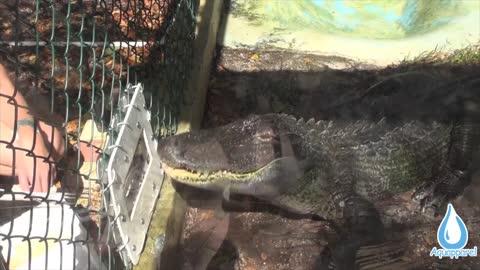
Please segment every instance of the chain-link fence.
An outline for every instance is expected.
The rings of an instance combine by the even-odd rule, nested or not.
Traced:
[[[114,225],[117,218],[111,208],[111,196],[109,186],[103,179],[109,156],[104,150],[113,144],[115,126],[111,120],[122,121],[121,95],[128,84],[143,84],[147,108],[150,112],[154,139],[175,133],[176,122],[192,62],[196,0],[7,0],[0,3],[0,138],[0,233],[1,265],[7,269],[56,269],[123,268],[126,257],[119,255],[126,244],[114,238]]]

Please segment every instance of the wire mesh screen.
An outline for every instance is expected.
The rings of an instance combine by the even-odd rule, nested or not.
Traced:
[[[151,117],[153,137],[158,138],[175,133],[176,123],[191,66],[194,34],[194,18],[197,0],[7,0],[0,2],[0,255],[0,265],[8,269],[72,269],[123,268],[125,262],[118,258],[123,245],[114,240],[112,228],[116,218],[109,207],[111,203],[108,186],[102,179],[108,157],[105,153],[113,127],[111,120],[122,113],[119,97],[127,84],[142,83]]]

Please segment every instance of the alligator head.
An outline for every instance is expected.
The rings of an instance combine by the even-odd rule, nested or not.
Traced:
[[[268,114],[260,116],[251,116],[246,119],[236,121],[222,127],[191,132],[166,138],[159,143],[158,149],[164,171],[173,179],[187,185],[223,191],[228,190],[235,193],[258,196],[275,196],[294,186],[292,182],[300,178],[312,163],[306,157],[306,149],[304,145],[304,139],[295,125],[296,120],[286,121],[280,115]]]

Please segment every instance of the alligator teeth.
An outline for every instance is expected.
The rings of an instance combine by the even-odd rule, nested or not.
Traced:
[[[310,118],[306,123],[310,125],[315,123],[315,120],[312,118]]]

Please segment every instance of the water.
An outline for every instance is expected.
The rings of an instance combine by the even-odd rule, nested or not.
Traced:
[[[270,25],[289,30],[308,29],[325,33],[353,37],[358,37],[374,39],[398,39],[422,34],[433,31],[449,23],[456,18],[463,16],[476,9],[471,7],[473,1],[443,0],[401,0],[397,1],[381,0],[350,1],[344,0],[298,0],[292,1],[274,0],[235,0],[235,4],[240,11],[237,15],[254,18],[252,23]]]

